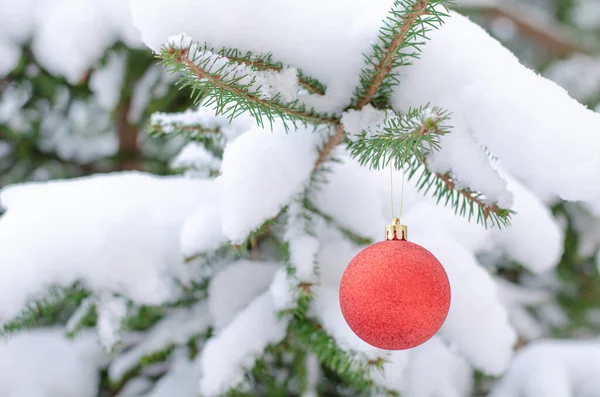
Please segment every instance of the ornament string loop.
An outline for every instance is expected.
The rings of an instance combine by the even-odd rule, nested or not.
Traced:
[[[386,226],[385,231],[385,240],[407,240],[407,229],[406,225],[402,225],[400,221],[401,215],[402,217],[404,191],[405,173],[403,167],[401,167],[402,175],[401,195],[400,200],[400,210],[398,218],[394,216],[394,205],[393,182],[393,165],[390,157],[389,165],[390,167],[390,197],[391,201],[392,223]]]

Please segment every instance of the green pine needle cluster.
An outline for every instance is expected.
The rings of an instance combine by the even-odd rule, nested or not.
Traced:
[[[501,228],[510,226],[511,215],[513,215],[515,211],[499,207],[495,204],[491,204],[487,202],[481,193],[472,190],[467,187],[459,188],[453,180],[450,173],[444,174],[434,173],[423,167],[414,166],[408,170],[408,179],[418,176],[416,183],[418,190],[426,194],[430,194],[436,199],[437,203],[452,207],[456,214],[465,217],[470,220],[475,216],[477,222],[487,228],[493,225]]]
[[[271,128],[276,119],[281,120],[287,128],[310,124],[332,124],[337,121],[330,116],[316,113],[313,109],[308,109],[300,100],[285,101],[279,92],[270,97],[266,97],[260,93],[262,87],[258,81],[256,73],[251,67],[246,70],[238,68],[248,62],[242,58],[238,63],[225,56],[232,51],[224,50],[217,51],[193,43],[184,48],[180,48],[175,45],[164,47],[160,55],[164,63],[172,73],[178,73],[183,76],[179,81],[181,86],[191,88],[194,103],[215,108],[217,114],[226,115],[231,120],[243,113],[248,113],[254,117],[260,126],[264,126],[264,118]],[[311,84],[317,84],[313,79]]]
[[[334,340],[322,327],[318,322],[308,319],[294,319],[289,327],[289,332],[310,351],[316,354],[319,360],[324,367],[332,371],[343,379],[356,392],[377,391],[381,392],[380,388],[376,387],[371,378],[374,371],[381,371],[385,362],[385,359],[370,360],[354,352],[341,349]],[[397,395],[392,391],[385,391],[389,395]]]
[[[370,131],[365,131],[354,141],[348,144],[351,154],[361,165],[380,170],[391,164],[396,169],[406,169],[409,180],[417,176],[417,189],[425,194],[431,194],[439,204],[453,208],[456,214],[466,217],[470,220],[475,217],[477,222],[487,228],[492,225],[503,227],[509,226],[513,211],[499,207],[493,203],[488,203],[483,195],[466,187],[458,187],[450,174],[440,174],[429,171],[426,166],[426,156],[431,152],[440,149],[439,137],[451,132],[451,128],[447,123],[451,114],[441,108],[425,106],[419,108],[411,109],[405,113],[399,112],[387,118],[381,127],[381,132],[374,134]]]
[[[350,155],[357,159],[361,165],[380,170],[391,162],[395,169],[401,169],[404,165],[412,162],[423,163],[427,154],[440,148],[439,137],[450,132],[450,127],[446,124],[450,115],[443,108],[425,106],[415,109],[410,109],[407,113],[397,112],[394,116],[386,118],[381,133],[374,134],[370,131],[365,131],[353,142],[349,143]]]
[[[419,57],[420,47],[426,43],[428,31],[439,28],[443,22],[443,18],[447,16],[445,7],[452,1],[444,0],[396,0],[393,6],[379,31],[377,43],[372,46],[372,53],[365,55],[366,66],[360,73],[360,85],[355,93],[356,101],[355,106],[360,109],[369,102],[376,107],[386,106],[393,90],[400,82],[397,68],[411,64],[413,60]]]
[[[46,293],[44,298],[32,301],[23,309],[19,315],[9,321],[0,324],[0,337],[4,337],[23,330],[35,327],[53,324],[63,319],[65,315],[72,311],[88,296],[88,292],[79,285],[76,284],[68,288],[52,287]]]

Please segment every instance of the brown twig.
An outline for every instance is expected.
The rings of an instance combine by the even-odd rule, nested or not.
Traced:
[[[138,131],[137,127],[129,123],[128,118],[131,100],[129,97],[120,107],[118,110],[118,118],[116,122],[116,128],[119,142],[118,157],[119,160],[118,165],[118,170],[134,170],[139,169],[141,165],[140,162],[139,150],[137,141],[138,137]]]
[[[448,173],[445,174],[435,173],[435,176],[439,178],[445,185],[449,190],[455,190],[459,194],[466,198],[469,201],[474,203],[483,209],[483,216],[485,220],[489,217],[490,213],[494,213],[498,212],[499,208],[496,204],[491,205],[487,203],[483,200],[479,198],[474,196],[472,192],[468,189],[457,189],[455,183],[452,179],[451,175]]]
[[[596,52],[598,47],[594,41],[587,41],[580,37],[569,27],[553,21],[540,18],[537,12],[530,6],[521,2],[510,1],[505,4],[490,4],[486,1],[481,1],[480,5],[476,2],[468,6],[458,6],[459,10],[463,12],[478,12],[490,21],[502,18],[510,20],[524,37],[528,38],[540,46],[544,47],[548,51],[560,57],[568,56],[574,53],[581,53],[590,54]]]
[[[429,0],[422,0],[414,6],[412,10],[405,19],[400,29],[390,44],[385,55],[379,64],[375,68],[376,72],[369,84],[367,89],[361,98],[357,102],[357,108],[361,109],[372,100],[387,74],[391,71],[393,62],[397,51],[402,45],[407,34],[417,19],[425,13]]]
[[[320,152],[314,167],[315,172],[327,159],[336,146],[342,142],[344,138],[345,134],[344,128],[341,123],[337,123],[335,129],[335,134],[330,136],[326,143],[322,148]]]

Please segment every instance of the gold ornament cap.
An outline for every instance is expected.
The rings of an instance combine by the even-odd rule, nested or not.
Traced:
[[[407,226],[400,224],[400,219],[395,217],[394,217],[391,225],[386,225],[385,232],[385,240],[407,240]]]

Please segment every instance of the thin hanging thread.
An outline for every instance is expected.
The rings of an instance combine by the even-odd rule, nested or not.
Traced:
[[[393,170],[392,161],[390,161],[390,197],[391,206],[392,218],[394,218],[394,204],[393,181]],[[405,177],[405,173],[403,167],[401,167],[402,177],[401,192],[400,203],[400,207],[398,219],[400,220],[403,212],[403,201],[404,193]]]
[[[403,164],[401,168],[402,176],[401,193],[400,204],[400,208],[399,219],[400,219],[403,213],[403,203],[404,193],[405,177],[404,166]]]
[[[390,194],[391,210],[392,220],[394,217],[394,203],[393,184],[393,170],[392,161],[389,162],[390,176]]]

